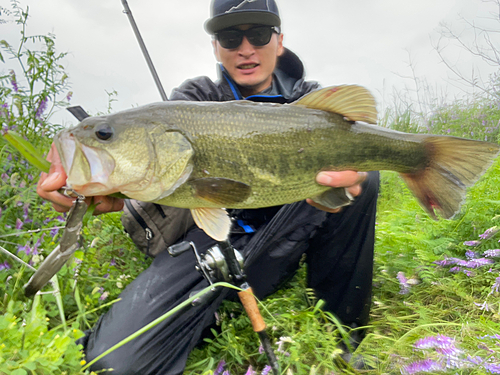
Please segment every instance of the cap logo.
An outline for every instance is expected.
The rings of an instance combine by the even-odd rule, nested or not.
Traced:
[[[259,0],[244,0],[239,4],[230,8],[230,9],[225,12],[225,13],[229,13],[233,11],[237,10],[243,6],[247,3],[250,3],[258,1]],[[268,10],[270,10],[269,7],[267,0],[266,1],[266,6]]]

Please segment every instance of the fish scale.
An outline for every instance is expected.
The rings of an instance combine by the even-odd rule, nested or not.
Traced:
[[[220,208],[257,208],[287,204],[309,198],[331,209],[350,202],[343,189],[335,189],[317,184],[315,178],[319,171],[352,171],[391,170],[399,172],[426,211],[434,218],[436,211],[446,218],[451,218],[458,212],[467,190],[490,165],[499,152],[499,145],[454,137],[404,133],[368,124],[376,121],[375,102],[367,90],[358,86],[341,86],[322,89],[309,94],[290,105],[238,101],[228,102],[164,102],[131,109],[111,115],[85,119],[75,128],[63,131],[56,137],[56,144],[71,187],[83,195],[100,195],[120,192],[135,199],[191,209],[196,223],[215,239],[224,239],[229,231],[230,221]]]

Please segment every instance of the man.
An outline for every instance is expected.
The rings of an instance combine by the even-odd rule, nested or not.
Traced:
[[[301,257],[305,252],[308,265],[308,283],[326,303],[326,308],[338,316],[343,323],[352,327],[367,325],[371,298],[375,214],[378,189],[378,173],[339,172],[323,172],[317,175],[317,183],[335,187],[346,187],[356,198],[352,205],[340,210],[333,210],[322,207],[311,201],[254,210],[234,210],[231,215],[254,229],[250,234],[236,228],[230,236],[231,243],[245,255],[245,271],[249,283],[259,298],[269,295],[278,289],[296,271]],[[222,101],[243,99],[268,102],[289,103],[320,86],[316,83],[303,80],[303,65],[295,54],[283,47],[283,36],[280,32],[281,20],[274,0],[213,0],[212,15],[204,27],[213,37],[214,54],[219,63],[220,79],[214,83],[207,76],[189,80],[173,91],[171,100]],[[187,252],[175,258],[170,257],[166,251],[156,257],[151,266],[127,287],[121,295],[121,301],[113,305],[82,341],[88,362],[121,340],[165,313],[186,299],[192,291],[202,289],[207,283],[194,268],[193,253]],[[233,292],[224,289],[209,303],[189,308],[164,322],[99,361],[92,370],[114,368],[113,374],[182,374],[189,353],[198,342],[205,328],[213,323],[215,313],[221,301]],[[48,157],[53,163],[49,175],[42,174],[37,192],[44,198],[52,201],[56,210],[65,211],[71,206],[72,200],[56,192],[67,180],[54,147]],[[215,242],[197,227],[190,227],[181,240],[193,241],[201,253],[211,247]],[[110,197],[94,197],[100,213],[122,209],[123,202]]]

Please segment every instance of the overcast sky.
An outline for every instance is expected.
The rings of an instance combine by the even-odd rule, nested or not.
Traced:
[[[440,60],[433,46],[438,41],[440,24],[446,22],[467,41],[471,36],[460,17],[486,27],[490,25],[491,11],[498,11],[494,3],[474,0],[278,0],[282,20],[285,45],[300,56],[306,68],[307,78],[321,82],[323,86],[350,83],[361,84],[374,93],[379,103],[391,103],[393,88],[414,87],[414,81],[403,77],[414,75],[425,80],[433,87],[438,87],[452,96],[459,92],[448,78],[453,76]],[[29,5],[31,18],[28,23],[28,34],[45,34],[49,32],[56,34],[56,47],[59,52],[69,52],[63,63],[72,84],[72,105],[81,105],[90,112],[105,111],[107,104],[107,91],[118,91],[117,102],[112,105],[115,111],[162,100],[150,74],[120,0],[20,0],[23,6]],[[127,0],[131,9],[167,94],[185,80],[195,76],[206,75],[216,80],[215,66],[210,37],[202,27],[209,15],[209,0],[168,1],[148,0]],[[445,50],[451,64],[459,64],[464,73],[470,73],[472,60],[470,55],[451,46]],[[0,24],[0,37],[15,45],[18,39],[18,27],[12,23]],[[491,72],[491,68],[481,64],[479,68],[485,78]],[[59,115],[58,121],[75,122],[70,115]],[[7,63],[0,66],[3,73],[14,67]],[[7,0],[0,0],[4,8],[9,6]],[[411,60],[414,71],[408,65]]]

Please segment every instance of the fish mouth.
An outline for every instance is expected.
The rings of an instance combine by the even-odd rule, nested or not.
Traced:
[[[98,149],[85,145],[78,141],[71,131],[62,131],[55,139],[55,144],[61,160],[62,165],[66,173],[67,177],[66,185],[80,194],[90,196],[111,194],[117,191],[117,189],[112,189],[108,184],[109,178],[115,167],[115,162],[111,155],[104,150]]]

